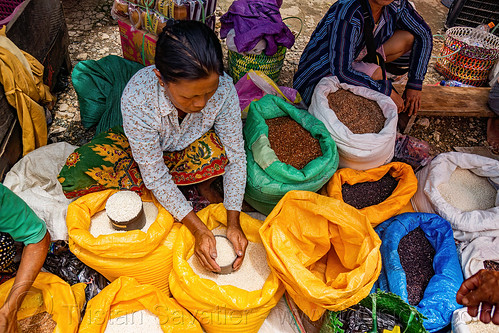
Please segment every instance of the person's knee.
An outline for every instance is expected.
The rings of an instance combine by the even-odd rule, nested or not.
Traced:
[[[382,70],[380,67],[378,67],[371,76],[372,79],[378,81],[378,80],[382,80],[383,79],[383,75]]]
[[[406,52],[410,51],[411,50],[414,43],[415,39],[414,35],[410,32],[406,31],[403,31],[404,35],[404,39],[406,47]]]

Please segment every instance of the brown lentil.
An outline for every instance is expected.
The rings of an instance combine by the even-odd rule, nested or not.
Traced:
[[[484,268],[488,270],[499,271],[499,263],[494,261],[486,260],[482,263],[484,264]]]
[[[435,250],[426,237],[424,232],[419,226],[401,239],[398,248],[398,252],[401,264],[404,270],[406,276],[408,297],[408,304],[415,306],[423,299],[424,292],[431,278],[435,273],[433,267],[433,259],[435,254]]]
[[[398,184],[397,180],[387,173],[387,174],[377,181],[373,182],[364,182],[351,185],[346,183],[342,185],[342,196],[344,202],[358,209],[360,209],[378,204],[386,200],[391,195]]]
[[[42,312],[35,315],[18,321],[19,327],[19,332],[26,333],[52,333],[57,325],[55,321],[52,319],[52,315],[47,312]]]
[[[347,90],[340,89],[335,92],[328,95],[329,106],[335,113],[339,120],[355,134],[378,133],[383,129],[386,118],[385,118],[381,109],[377,102],[355,94]]]
[[[322,156],[322,151],[320,145],[319,140],[314,138],[308,131],[287,115],[286,117],[279,117],[265,120],[269,130],[268,138],[271,146],[280,161],[301,170],[310,162],[318,157]]]

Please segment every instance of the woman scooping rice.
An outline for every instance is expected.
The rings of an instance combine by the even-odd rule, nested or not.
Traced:
[[[145,185],[174,217],[186,225],[196,239],[195,254],[206,269],[218,272],[220,268],[215,261],[216,255],[216,242],[212,233],[197,216],[177,185],[197,184],[198,191],[212,203],[221,202],[223,198],[209,186],[217,176],[223,175],[224,191],[224,205],[227,210],[228,229],[227,236],[234,246],[238,257],[233,266],[236,271],[241,265],[248,242],[240,226],[239,219],[246,182],[246,162],[238,97],[231,78],[223,72],[223,58],[221,46],[215,33],[202,23],[193,21],[182,21],[175,23],[169,23],[158,38],[156,49],[155,64],[138,71],[128,83],[123,93],[121,103],[124,131],[129,141],[133,157],[139,167]]]

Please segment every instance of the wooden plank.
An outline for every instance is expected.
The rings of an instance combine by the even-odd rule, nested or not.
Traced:
[[[495,115],[490,109],[487,104],[489,96],[490,88],[482,87],[473,88],[463,87],[428,86],[423,87],[420,110],[418,112],[418,116],[456,116],[479,117],[494,117]],[[405,86],[401,85],[394,85],[398,92],[403,92]]]

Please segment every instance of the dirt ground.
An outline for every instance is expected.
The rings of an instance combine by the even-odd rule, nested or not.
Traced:
[[[70,45],[69,50],[73,65],[83,60],[97,60],[109,54],[122,55],[117,22],[110,17],[110,10],[113,0],[88,0],[83,2],[76,0],[62,0],[70,37]],[[436,152],[450,151],[456,146],[487,146],[485,133],[486,123],[485,119],[452,117],[446,118],[435,117],[427,118],[419,117],[409,134],[418,138],[426,140],[434,146]],[[279,83],[281,85],[291,87],[293,75],[297,68],[301,54],[317,24],[334,1],[314,0],[295,0],[293,1],[284,1],[281,10],[281,14],[292,31],[299,35],[294,46],[287,52]],[[81,146],[93,137],[93,131],[82,127],[76,94],[70,82],[68,88],[58,94],[58,101],[53,112],[54,120],[49,129],[50,142],[65,141]],[[415,7],[429,24],[434,34],[442,34],[444,25],[448,10],[439,0],[414,0]],[[443,79],[433,68],[434,59],[432,58],[424,84],[434,84]],[[233,0],[218,0],[217,15],[219,17],[226,12]],[[441,38],[434,38],[434,55],[438,55],[442,45]],[[221,24],[217,21],[218,29]]]

